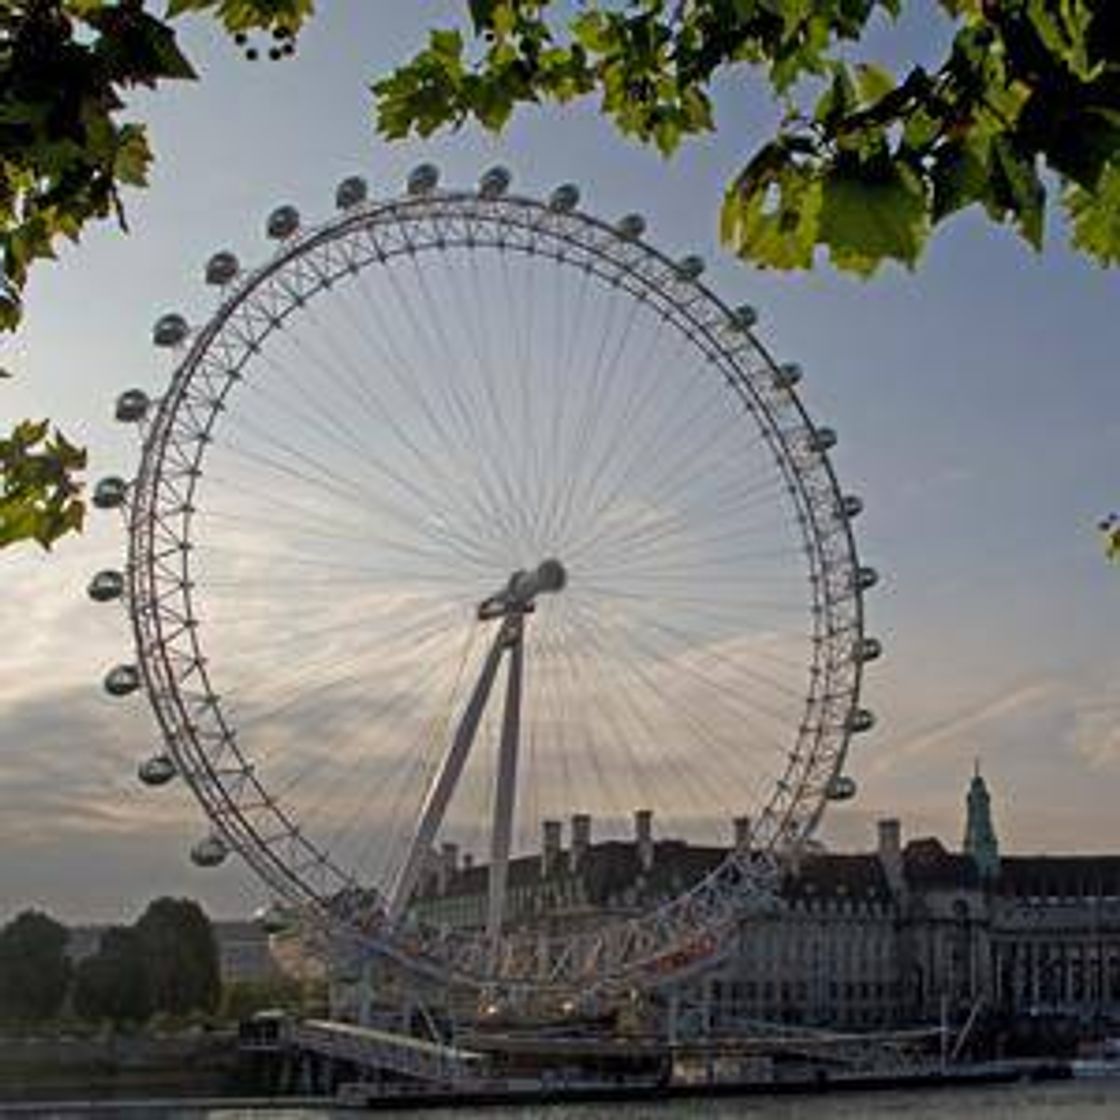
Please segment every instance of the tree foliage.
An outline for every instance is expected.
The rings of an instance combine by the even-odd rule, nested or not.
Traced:
[[[197,1011],[214,1012],[220,1003],[221,987],[217,944],[210,921],[197,903],[187,899],[160,898],[151,903],[134,927],[145,969],[153,1009],[175,1015]]]
[[[0,438],[0,547],[25,539],[35,540],[46,549],[65,532],[80,529],[84,518],[85,506],[79,496],[80,487],[75,474],[86,465],[86,452],[74,446],[58,431],[50,436],[47,422],[24,421],[16,426],[9,436]]]
[[[837,268],[866,276],[890,259],[913,268],[934,229],[969,206],[1014,229],[1037,250],[1054,210],[1066,213],[1073,247],[1105,267],[1120,263],[1120,5],[1114,0],[937,0],[953,34],[948,51],[936,66],[913,65],[896,74],[858,54],[874,22],[899,16],[905,0],[467,0],[465,27],[435,29],[418,55],[375,83],[378,128],[389,138],[424,135],[473,120],[499,131],[520,105],[597,95],[601,110],[623,134],[671,155],[687,137],[714,130],[713,90],[716,81],[748,71],[761,77],[783,112],[773,135],[744,138],[741,168],[724,190],[719,231],[729,248],[760,267],[808,269],[824,256]],[[0,0],[0,331],[16,328],[30,271],[93,220],[112,217],[124,226],[123,189],[145,186],[153,157],[143,123],[126,118],[129,91],[196,76],[176,40],[176,21],[191,15],[214,19],[254,58],[260,53],[247,36],[271,35],[270,56],[282,58],[313,11],[313,0],[168,0],[161,16],[137,0]],[[22,425],[6,441],[0,547],[23,538],[49,542],[82,520],[77,493],[80,454],[63,442],[39,439],[38,467],[10,486],[11,461],[25,465],[28,428]]]
[[[685,137],[715,129],[711,87],[718,78],[748,70],[761,74],[784,111],[775,135],[744,140],[744,162],[724,193],[720,229],[724,242],[755,265],[785,269],[810,268],[823,253],[839,269],[868,276],[889,259],[913,268],[935,227],[963,208],[977,206],[993,221],[1009,223],[1036,250],[1042,247],[1045,220],[1055,201],[1070,217],[1073,245],[1105,266],[1120,259],[1120,7],[1114,0],[939,0],[954,32],[947,56],[932,70],[916,64],[897,76],[868,59],[852,59],[874,18],[899,16],[905,0],[590,0],[574,6],[549,0],[469,0],[472,35],[453,29],[432,30],[426,48],[376,85],[378,127],[390,139],[475,121],[499,131],[519,105],[597,95],[601,110],[623,133],[670,155]]]
[[[147,12],[142,0],[0,0],[0,331],[14,331],[21,318],[23,293],[33,265],[55,257],[61,242],[76,242],[87,222],[112,216],[125,228],[122,189],[146,185],[152,157],[144,124],[126,118],[127,96],[132,89],[195,77],[194,69],[178,46],[172,20],[192,11],[210,15],[236,36],[258,29],[292,36],[312,10],[312,0],[169,0],[164,19]],[[75,497],[84,456],[57,435],[51,440],[24,422],[0,443],[0,478],[4,481],[0,514],[0,547],[31,538],[46,547],[62,533],[81,527],[82,505]],[[33,455],[27,447],[43,444]]]
[[[143,1023],[152,1013],[152,995],[140,939],[135,929],[127,927],[112,927],[102,935],[98,951],[80,962],[75,971],[73,998],[74,1011],[79,1017],[96,1022],[108,1021],[118,1026],[127,1023]]]
[[[19,1021],[41,1021],[54,1017],[60,1009],[68,989],[71,969],[66,950],[68,935],[66,928],[42,912],[27,910],[18,915],[0,930],[0,1020]]]

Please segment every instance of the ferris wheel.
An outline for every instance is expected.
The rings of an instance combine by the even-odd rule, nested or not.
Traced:
[[[541,200],[511,194],[509,172],[491,168],[473,190],[442,190],[435,167],[418,166],[401,197],[372,199],[360,177],[339,184],[334,217],[307,227],[291,205],[274,210],[266,227],[277,248],[258,268],[243,269],[231,251],[214,253],[204,271],[219,303],[197,328],[176,312],[158,318],[152,337],[175,361],[168,388],[157,399],[135,388],[117,398],[116,418],[139,426],[144,442],[136,477],[101,479],[93,503],[126,513],[128,563],[92,578],[91,598],[126,602],[136,654],[105,677],[109,694],[147,693],[163,744],[138,770],[148,786],[185,779],[210,822],[190,858],[205,867],[239,854],[279,901],[430,974],[470,984],[638,984],[733,922],[783,850],[808,840],[827,802],[855,795],[844,767],[849,739],[874,723],[859,701],[862,669],[881,649],[863,630],[862,596],[877,576],[858,561],[851,525],[862,503],[839,488],[828,454],[837,437],[811,421],[797,394],[800,368],[775,362],[756,336],[753,309],[727,306],[703,283],[700,257],[671,258],[648,244],[640,214],[607,223],[586,213],[570,183]],[[572,844],[623,848],[634,811],[665,840],[720,854],[692,878],[674,871],[648,902],[609,922],[535,927],[516,906],[544,830],[572,816]],[[478,905],[465,920],[428,921],[419,901],[447,871],[475,883]]]

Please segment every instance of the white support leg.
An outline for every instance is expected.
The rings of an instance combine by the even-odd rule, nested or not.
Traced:
[[[512,836],[519,743],[520,715],[523,663],[522,620],[520,615],[511,615],[507,621],[509,657],[508,677],[498,764],[497,783],[492,823],[488,892],[487,934],[491,948],[491,972],[496,971],[505,906],[508,865]]]
[[[508,639],[504,623],[494,639],[475,687],[456,731],[455,737],[427,794],[420,821],[403,864],[390,894],[387,916],[394,924],[401,917],[413,893],[467,759]]]

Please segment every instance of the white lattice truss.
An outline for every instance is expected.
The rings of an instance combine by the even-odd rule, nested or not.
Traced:
[[[208,323],[193,336],[166,392],[145,428],[142,460],[129,497],[128,601],[143,681],[171,754],[223,840],[282,898],[343,935],[429,974],[481,986],[497,983],[547,987],[650,984],[711,959],[739,914],[769,896],[776,872],[774,853],[809,837],[823,809],[830,783],[841,771],[859,693],[865,645],[858,563],[849,515],[817,430],[768,353],[719,298],[656,250],[581,212],[557,212],[531,199],[448,192],[363,205],[288,239],[268,263],[238,280]],[[771,448],[796,508],[808,565],[813,629],[809,683],[803,715],[783,772],[754,828],[754,853],[733,852],[720,867],[671,903],[592,933],[550,938],[512,933],[503,940],[496,968],[483,938],[444,931],[385,928],[380,901],[306,835],[284,805],[262,785],[223,711],[198,637],[191,566],[192,504],[213,427],[229,395],[265,338],[314,297],[351,276],[401,255],[482,246],[541,256],[594,274],[652,306],[690,341],[739,397]]]

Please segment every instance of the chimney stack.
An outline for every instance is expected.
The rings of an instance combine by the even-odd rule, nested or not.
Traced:
[[[579,813],[571,816],[571,840],[570,867],[572,872],[578,872],[584,863],[590,846],[591,826],[591,816],[585,813]]]
[[[446,842],[442,844],[437,870],[438,880],[438,893],[442,895],[446,894],[449,885],[458,867],[458,845],[451,842]]]
[[[751,818],[747,816],[738,816],[733,819],[734,839],[734,847],[737,852],[746,853],[750,851],[751,829]]]
[[[643,872],[649,872],[653,866],[654,856],[654,848],[652,836],[652,811],[648,809],[640,809],[634,812],[635,840],[636,850],[640,866]]]
[[[900,821],[893,819],[883,819],[878,822],[878,857],[891,890],[897,892],[901,890],[903,885],[903,872]]]
[[[559,867],[560,856],[562,844],[562,821],[547,818],[542,824],[541,875],[546,878],[554,874]]]

